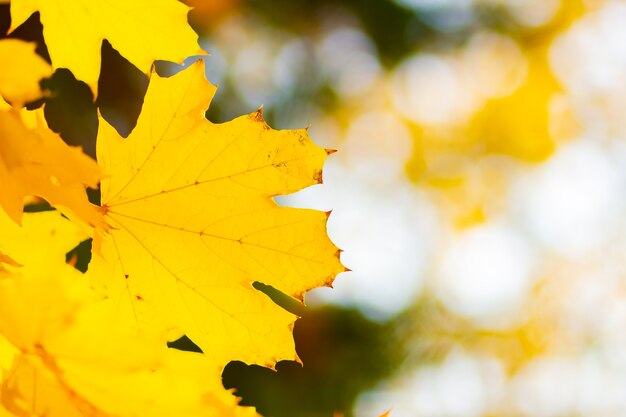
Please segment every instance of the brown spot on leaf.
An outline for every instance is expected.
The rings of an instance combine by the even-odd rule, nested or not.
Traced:
[[[323,177],[322,170],[320,169],[315,169],[313,175],[313,179],[320,184],[323,183]]]

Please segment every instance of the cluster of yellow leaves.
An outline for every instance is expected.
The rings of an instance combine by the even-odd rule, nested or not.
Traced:
[[[48,128],[41,110],[25,111],[21,106],[44,95],[38,82],[63,66],[96,91],[102,39],[108,39],[130,62],[146,72],[155,59],[180,60],[199,52],[197,37],[185,21],[188,8],[175,0],[139,1],[111,0],[106,2],[15,0],[11,2],[12,31],[34,12],[39,12],[53,66],[38,58],[31,44],[14,40],[0,41],[0,69],[0,264],[0,416],[255,416],[254,409],[238,406],[236,398],[222,387],[220,376],[224,366],[233,359],[271,366],[280,359],[297,359],[291,331],[296,317],[283,310],[251,285],[258,280],[302,301],[307,290],[330,283],[343,269],[336,248],[326,235],[327,212],[279,207],[272,198],[322,181],[321,169],[328,152],[312,143],[305,130],[275,131],[265,123],[260,110],[224,124],[213,124],[203,117],[216,88],[205,80],[202,60],[170,79],[153,75],[136,128],[125,140],[102,118],[97,141],[98,165]],[[88,273],[82,274],[65,262],[65,253],[93,234],[95,247]],[[204,354],[168,350],[165,342],[185,334],[201,347]],[[22,214],[25,197],[42,197],[60,211]],[[101,179],[102,207],[89,204],[85,187],[96,187]]]
[[[2,406],[14,415],[81,416],[168,416],[181,415],[192,416],[255,415],[253,410],[235,406],[235,398],[219,387],[219,368],[204,359],[202,355],[170,350],[147,337],[138,335],[128,324],[110,321],[110,317],[116,306],[109,301],[99,301],[83,275],[65,262],[65,253],[86,237],[79,227],[55,212],[26,214],[21,228],[0,211],[0,251],[11,254],[14,263],[6,264],[0,275],[0,361],[2,376]]]

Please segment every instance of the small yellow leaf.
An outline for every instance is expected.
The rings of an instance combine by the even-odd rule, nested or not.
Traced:
[[[85,191],[86,187],[96,188],[101,175],[97,164],[79,149],[67,146],[59,136],[46,127],[42,112],[38,112],[37,125],[34,129],[28,128],[17,112],[0,110],[0,205],[15,222],[19,223],[22,215],[24,197],[31,195],[43,197],[52,205],[58,205],[68,209],[92,226],[102,225],[101,216],[96,207],[89,203]]]
[[[188,24],[186,16],[190,8],[175,0],[143,0],[139,1],[113,0],[106,1],[76,0],[51,1],[46,0],[13,0],[10,5],[12,22],[11,30],[15,29],[34,13],[39,12],[44,31],[44,37],[51,59],[53,68],[69,68],[76,78],[85,82],[96,92],[100,69],[102,40],[106,39],[125,58],[146,74],[155,60],[164,60],[180,62],[189,56],[204,53],[197,44],[197,36]]]
[[[42,94],[39,83],[41,79],[52,76],[52,69],[48,63],[35,53],[36,44],[14,39],[5,39],[0,41],[0,75],[0,95],[17,107],[20,107],[26,103],[40,98]]]
[[[319,211],[279,207],[271,197],[321,182],[321,169],[328,152],[313,143],[305,130],[274,131],[267,125],[258,111],[223,124],[212,124],[203,115],[216,89],[204,79],[204,64],[200,61],[170,79],[153,75],[135,131],[125,140],[101,118],[97,148],[99,161],[105,173],[102,185],[102,205],[112,229],[97,242],[102,257],[95,256],[90,267],[96,285],[119,302],[121,320],[133,319],[141,329],[169,330],[177,327],[200,346],[206,354],[224,364],[234,359],[271,366],[278,360],[296,358],[291,328],[295,317],[274,304],[262,293],[253,288],[253,282],[259,281],[301,300],[308,289],[330,284],[336,275],[345,270],[338,260],[338,251],[326,235],[327,214]]]

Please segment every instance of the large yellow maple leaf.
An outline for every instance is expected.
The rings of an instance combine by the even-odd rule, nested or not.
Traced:
[[[12,110],[3,110],[0,102],[0,207],[4,209],[15,222],[19,223],[22,217],[24,197],[32,195],[42,197],[52,204],[64,207],[93,226],[102,225],[101,216],[97,208],[89,203],[85,191],[86,187],[96,188],[101,175],[97,164],[79,149],[66,145],[61,138],[47,127],[42,111],[20,113]],[[28,116],[33,121],[32,126],[21,116]]]
[[[86,82],[96,92],[100,69],[102,40],[105,39],[129,61],[145,73],[149,72],[154,60],[165,60],[179,62],[192,55],[203,53],[197,43],[197,36],[186,21],[189,7],[175,0],[109,0],[105,1],[79,0],[12,0],[10,4],[12,21],[11,30],[16,28],[35,12],[39,12],[45,41],[51,58],[53,68],[69,68],[76,78]]]
[[[336,275],[345,270],[338,260],[338,251],[326,235],[327,213],[311,210],[279,207],[271,197],[322,182],[321,169],[328,152],[313,143],[305,130],[274,131],[267,125],[258,111],[223,124],[212,124],[203,116],[216,89],[204,77],[204,63],[200,61],[171,78],[152,77],[135,130],[125,140],[101,118],[97,146],[98,160],[106,174],[102,182],[102,206],[111,229],[96,242],[102,257],[95,256],[90,267],[96,286],[102,288],[118,303],[122,320],[133,320],[142,329],[175,329],[186,334],[209,356],[222,363],[235,359],[272,366],[277,360],[296,358],[291,328],[295,317],[274,304],[251,285],[257,280],[301,300],[308,289],[330,284]]]
[[[23,266],[8,265],[0,274],[0,415],[64,417],[97,416],[135,417],[208,416],[256,417],[254,409],[237,406],[237,399],[224,389],[220,380],[220,368],[206,360],[202,355],[171,350],[146,337],[140,337],[132,327],[111,320],[111,303],[98,299],[81,273],[65,263],[65,251],[84,237],[79,228],[56,212],[26,214],[23,228],[16,225],[0,211],[0,247]]]

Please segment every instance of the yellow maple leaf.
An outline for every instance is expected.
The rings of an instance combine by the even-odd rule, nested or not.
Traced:
[[[14,39],[5,39],[0,41],[0,60],[3,64],[0,67],[0,95],[17,107],[21,107],[23,104],[40,98],[42,94],[39,83],[41,79],[52,76],[52,69],[48,63],[35,53],[36,44]]]
[[[66,145],[61,138],[47,127],[42,111],[22,113],[34,113],[36,122],[34,128],[30,128],[16,111],[0,110],[0,205],[15,222],[19,223],[22,215],[24,196],[35,195],[45,198],[49,203],[66,208],[93,226],[102,225],[101,216],[97,208],[89,203],[85,191],[86,187],[96,188],[100,178],[100,171],[96,163],[79,149]]]
[[[197,36],[187,23],[188,6],[174,0],[144,0],[140,1],[112,0],[107,1],[77,0],[52,1],[46,0],[12,0],[10,4],[11,12],[11,31],[16,28],[35,12],[39,12],[45,41],[51,58],[53,68],[69,68],[76,78],[86,82],[96,93],[101,61],[101,46],[103,39],[108,40],[115,49],[130,62],[146,74],[155,60],[164,60],[180,62],[189,56],[204,53],[197,44]]]
[[[76,226],[56,212],[26,214],[23,228],[18,227],[0,211],[0,229],[12,229],[10,235],[0,235],[0,243],[12,256],[28,262],[22,267],[9,267],[0,273],[0,369],[2,377],[0,388],[0,414],[21,416],[44,415],[51,417],[94,416],[140,417],[201,416],[256,416],[254,409],[237,407],[237,399],[224,389],[220,380],[220,367],[205,360],[202,355],[171,350],[137,334],[131,327],[110,320],[112,304],[98,299],[82,274],[67,264],[60,248],[77,244]],[[53,255],[40,259],[35,254],[26,255],[25,247],[38,254],[49,247],[53,248]],[[31,237],[42,235],[42,240],[33,241]]]
[[[98,239],[101,257],[95,257],[90,268],[95,277],[94,282],[119,303],[121,318],[136,321],[140,328],[177,329],[185,333],[209,355],[224,364],[233,359],[272,366],[277,360],[296,358],[291,328],[295,317],[274,304],[262,293],[252,287],[253,281],[263,282],[301,300],[308,289],[330,284],[336,275],[345,270],[338,260],[338,251],[326,235],[327,214],[320,211],[279,207],[271,197],[321,182],[321,169],[328,152],[313,143],[305,130],[272,130],[258,111],[223,124],[212,124],[203,117],[216,88],[204,79],[204,63],[200,61],[170,79],[153,75],[135,131],[125,140],[101,118],[97,146],[98,160],[106,174],[102,182],[102,205],[112,229]]]

